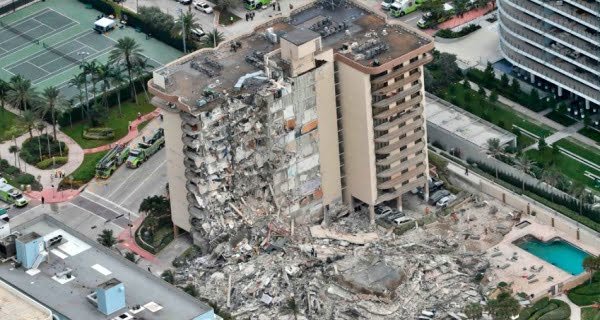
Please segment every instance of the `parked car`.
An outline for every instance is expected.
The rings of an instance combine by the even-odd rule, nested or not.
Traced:
[[[198,40],[204,37],[207,34],[200,28],[193,28],[195,29],[191,29],[191,34],[192,38],[194,38]]]
[[[375,211],[376,215],[381,216],[386,216],[392,213],[393,213],[393,211],[389,206],[383,205],[376,205],[375,207]]]
[[[456,200],[456,196],[454,195],[451,195],[444,197],[437,202],[436,205],[438,207],[444,208],[455,200]]]
[[[184,5],[190,5],[192,2],[192,0],[179,0],[180,3]]]
[[[439,190],[432,194],[430,196],[429,200],[431,204],[435,204],[436,203],[443,198],[450,195],[451,194],[448,190],[444,189],[440,190]]]
[[[213,9],[210,5],[205,2],[195,2],[194,4],[194,8],[198,10],[207,14],[213,13]]]
[[[403,216],[404,217],[399,217],[393,220],[394,223],[398,225],[414,221],[415,220],[409,217]]]

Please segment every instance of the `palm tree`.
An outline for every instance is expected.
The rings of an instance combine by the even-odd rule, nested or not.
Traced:
[[[5,103],[7,99],[7,95],[10,88],[9,84],[5,81],[0,79],[0,114],[4,112],[5,108]]]
[[[223,34],[216,29],[212,29],[214,30],[208,33],[207,32],[207,36],[204,40],[204,44],[209,47],[215,47],[221,42],[225,39],[224,38]]]
[[[140,61],[133,69],[135,76],[140,82],[142,88],[149,103],[150,99],[146,89],[144,81],[145,77],[149,72],[149,71],[152,67],[148,62],[148,58],[141,60]]]
[[[36,90],[32,86],[30,81],[21,77],[20,75],[16,75],[11,78],[10,83],[10,88],[7,93],[7,101],[20,110],[24,110],[36,102],[38,98],[38,94]]]
[[[42,161],[42,154],[41,143],[42,137],[41,137],[46,126],[42,121],[38,121],[36,124],[36,129],[39,133],[38,141],[38,145],[39,157],[40,161]]]
[[[25,110],[22,114],[22,119],[26,126],[27,126],[30,136],[30,138],[33,138],[33,135],[32,130],[35,126],[39,119],[38,114],[31,110]]]
[[[487,140],[488,147],[488,151],[491,156],[495,158],[502,153],[501,145],[500,144],[500,140],[497,138],[491,138]],[[498,179],[498,169],[496,164],[494,164],[496,179]]]
[[[15,167],[18,167],[17,162],[17,154],[19,150],[17,146],[15,145],[11,145],[9,148],[9,152],[14,154],[14,159]]]
[[[532,175],[533,173],[532,171],[535,167],[535,162],[527,158],[526,156],[522,155],[523,156],[518,157],[515,162],[515,166],[526,174]],[[525,191],[524,187],[525,181],[525,179],[522,179],[522,189],[523,193]]]
[[[125,82],[125,78],[121,69],[117,67],[118,68],[113,68],[111,73],[110,76],[110,83],[116,92],[119,111],[119,114],[122,115],[121,102],[121,88],[122,86]]]
[[[69,80],[69,85],[77,88],[78,89],[78,93],[79,105],[81,109],[82,119],[84,118],[84,105],[83,101],[86,97],[87,102],[89,98],[87,94],[87,85],[86,87],[87,81],[85,75],[86,74],[80,73],[81,74],[76,74],[73,78]],[[85,87],[85,98],[84,96],[84,86]]]
[[[578,214],[582,214],[583,205],[583,201],[584,197],[587,193],[585,186],[582,182],[577,181],[573,181],[570,190],[571,195],[575,198],[579,200],[580,209]]]
[[[556,188],[556,187],[560,181],[561,177],[560,173],[557,171],[555,167],[550,167],[552,168],[547,169],[542,172],[541,180],[551,187]],[[554,201],[554,190],[551,190],[551,199],[553,203]]]
[[[124,65],[127,71],[128,75],[129,84],[131,89],[131,92],[135,99],[136,105],[138,102],[137,95],[133,81],[133,72],[134,66],[138,64],[143,58],[142,53],[143,50],[140,46],[136,41],[136,40],[130,37],[124,37],[119,40],[110,53],[109,58],[110,62],[119,65]]]
[[[191,30],[201,28],[200,24],[197,21],[193,12],[188,12],[180,15],[176,21],[172,31],[173,35],[182,36],[182,29],[185,36],[187,40],[191,39]]]
[[[102,100],[105,107],[108,112],[108,104],[107,93],[110,88],[110,80],[113,69],[112,65],[109,63],[105,63],[107,64],[102,64],[98,65],[97,70],[97,79],[101,84],[102,96]]]
[[[97,74],[98,64],[95,60],[91,60],[93,61],[87,61],[83,62],[80,66],[80,68],[85,76],[85,81],[86,79],[85,85],[87,91],[87,85],[88,77],[90,81],[91,79],[92,84],[91,91],[92,95],[92,99],[95,99],[96,95]]]
[[[596,256],[592,255],[588,256],[583,260],[582,265],[585,270],[590,273],[590,277],[589,282],[591,284],[594,277],[593,275],[596,271],[600,270],[600,257],[596,257]]]
[[[66,102],[59,89],[53,86],[45,88],[42,94],[43,102],[40,107],[41,114],[43,119],[49,112],[50,116],[51,124],[53,128],[53,134],[54,140],[57,140],[56,124],[57,112],[58,110],[62,110]]]

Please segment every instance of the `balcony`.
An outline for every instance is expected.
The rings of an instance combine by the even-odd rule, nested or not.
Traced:
[[[600,91],[594,89],[582,83],[564,75],[544,65],[526,57],[515,51],[508,46],[500,42],[500,49],[506,59],[513,64],[523,69],[557,85],[565,88],[577,94],[598,104],[600,104]]]
[[[419,142],[414,145],[405,149],[398,151],[400,152],[380,160],[377,160],[376,163],[377,166],[388,166],[411,154],[414,154],[419,151],[423,150],[425,146],[425,142]]]
[[[400,79],[396,80],[393,84],[383,87],[377,90],[372,92],[373,95],[384,95],[395,90],[403,88],[404,86],[413,82],[420,79],[421,75],[421,71],[418,71],[413,74],[405,78]]]
[[[373,86],[377,86],[382,84],[394,78],[398,77],[407,72],[427,63],[431,62],[433,60],[433,56],[429,53],[425,53],[424,57],[418,60],[400,68],[396,70],[381,76],[374,79],[371,82]]]
[[[423,100],[423,96],[419,95],[395,106],[389,109],[375,114],[372,118],[379,120],[388,118],[420,104]]]
[[[374,128],[375,131],[386,131],[399,125],[405,122],[409,119],[413,118],[422,114],[424,110],[425,109],[421,106],[417,106],[416,108],[412,109],[401,115],[398,118],[388,122],[379,125]]]
[[[597,17],[581,10],[571,5],[567,2],[559,1],[552,1],[532,0],[528,0],[546,8],[548,8],[560,14],[578,22],[586,26],[595,30],[600,30],[600,23]]]
[[[541,7],[527,0],[502,0],[503,3],[507,3],[517,9],[527,13],[542,21],[550,24],[572,34],[597,46],[600,46],[600,42],[596,33],[588,31],[586,27],[557,13],[552,13],[552,11],[545,10]]]
[[[596,76],[600,76],[600,65],[599,63],[590,59],[560,44],[555,43],[548,46],[545,45],[546,39],[542,36],[525,28],[519,26],[505,18],[500,17],[499,22],[503,29],[514,37],[522,41],[532,45],[540,49],[581,68],[585,69],[591,73],[595,74]]]
[[[600,60],[600,48],[597,47],[579,37],[575,36],[556,27],[544,24],[542,20],[524,13],[521,11],[516,9],[509,5],[502,4],[502,2],[498,2],[498,8],[501,14],[500,16],[504,23],[511,22],[520,26],[516,28],[522,29],[526,28],[547,38],[555,41],[582,53],[593,59]]]
[[[393,131],[376,138],[375,139],[375,143],[381,143],[388,142],[412,131],[423,126],[424,122],[422,118],[414,121],[408,124],[406,124]]]
[[[377,184],[377,189],[382,190],[395,188],[396,190],[401,189],[407,191],[414,189],[416,186],[412,188],[405,189],[405,186],[412,183],[408,181],[415,179],[418,176],[422,174],[427,170],[426,166],[420,166],[416,168],[389,180]]]
[[[399,164],[386,170],[377,173],[377,178],[388,178],[400,174],[404,170],[416,165],[422,164],[425,159],[425,154],[422,153]]]
[[[373,103],[373,107],[380,108],[388,107],[391,104],[402,100],[411,95],[420,91],[422,87],[422,83],[418,83],[418,84],[397,93],[388,98],[386,98],[380,101]]]
[[[199,125],[201,122],[202,121],[198,118],[200,117],[196,117],[188,113],[184,112],[182,112],[181,115],[182,121],[190,125]]]
[[[575,7],[579,8],[599,17],[600,19],[600,2],[596,1],[576,0],[564,0]]]
[[[424,132],[425,131],[421,130],[416,132],[403,138],[402,138],[398,141],[376,150],[376,154],[387,155],[394,151],[398,150],[402,147],[406,145],[410,142],[412,142],[424,137]]]
[[[405,185],[398,188],[393,192],[381,192],[377,198],[376,203],[380,203],[382,202],[396,199],[403,194],[416,188],[420,186],[424,186],[426,180],[425,175]]]
[[[578,67],[554,56],[549,57],[549,54],[527,43],[520,40],[506,32],[501,30],[500,35],[501,43],[510,48],[510,49],[523,55],[566,76],[578,81],[596,90],[600,90],[600,78],[588,72],[582,70],[578,70]]]
[[[188,207],[188,211],[190,215],[191,216],[200,219],[206,219],[207,217],[207,212],[193,205],[189,205]]]
[[[193,126],[185,123],[184,122],[181,126],[182,131],[186,134],[192,136],[196,136],[200,134],[201,133],[200,126],[198,125]]]

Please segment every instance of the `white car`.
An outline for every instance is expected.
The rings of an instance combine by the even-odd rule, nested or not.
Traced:
[[[213,9],[210,5],[205,2],[195,2],[194,4],[194,8],[207,14],[213,13]]]
[[[192,0],[178,0],[181,4],[186,5],[190,5],[192,2]]]
[[[455,200],[456,200],[456,196],[454,195],[449,195],[439,200],[436,204],[437,207],[441,207],[443,208]]]

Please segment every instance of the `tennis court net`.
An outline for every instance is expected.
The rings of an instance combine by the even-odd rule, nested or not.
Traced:
[[[17,29],[10,25],[0,21],[0,26],[4,27],[4,28],[18,36],[19,36],[39,45],[40,45],[40,39],[27,34]],[[74,57],[69,56],[69,52],[66,53],[59,50],[57,46],[49,46],[43,43],[41,44],[43,48],[51,52],[68,60],[73,63],[80,64],[80,60]]]

